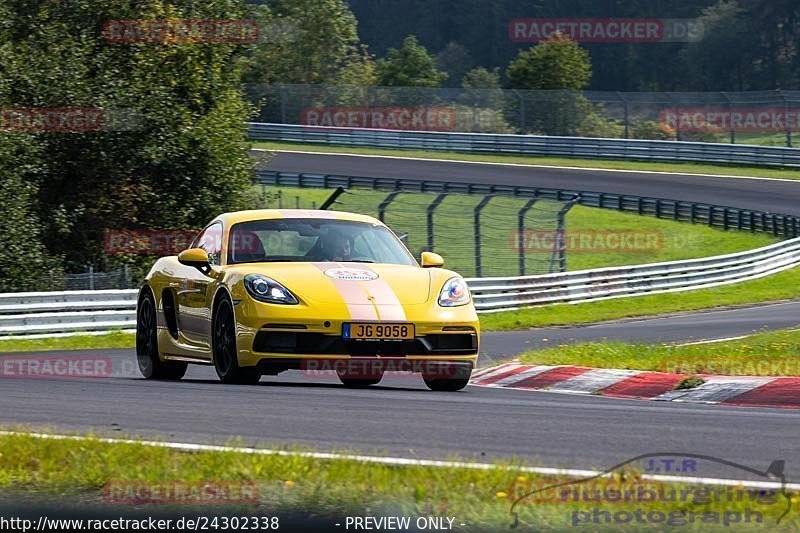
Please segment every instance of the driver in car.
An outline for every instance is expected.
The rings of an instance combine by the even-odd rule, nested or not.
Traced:
[[[326,256],[326,259],[330,261],[348,261],[351,257],[351,245],[348,238],[338,233],[332,232],[324,236],[322,242],[322,249]]]

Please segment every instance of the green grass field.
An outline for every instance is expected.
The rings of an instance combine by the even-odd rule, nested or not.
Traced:
[[[598,246],[577,246],[567,252],[567,270],[576,270],[687,259],[725,254],[765,246],[778,240],[765,234],[719,230],[702,225],[655,218],[603,209],[575,206],[568,213],[566,219],[567,235],[597,239]],[[476,276],[473,211],[482,196],[450,195],[436,209],[434,218],[435,250],[446,258],[446,266],[469,276]],[[496,197],[482,210],[481,229],[483,252],[483,276],[519,276],[519,252],[513,241],[517,232],[517,214],[527,200],[509,197]],[[427,245],[425,210],[437,196],[432,194],[400,194],[388,207],[385,222],[398,233],[408,233],[407,245],[417,256]],[[308,208],[321,205],[333,192],[325,189],[271,188],[256,186],[253,190],[253,207],[295,207]],[[377,216],[379,205],[389,193],[367,190],[356,190],[343,194],[333,208]],[[527,229],[540,229],[547,235],[555,229],[554,217],[561,204],[542,200],[530,211],[527,220]],[[544,239],[540,248],[535,242],[526,253],[526,272],[530,274],[547,272],[552,252]],[[623,250],[615,249],[602,232],[654,238],[655,246],[644,246]]]
[[[731,306],[739,306],[758,303],[798,298],[798,287],[800,283],[800,267],[763,278],[714,288],[691,291],[650,295],[575,304],[563,304],[481,315],[481,327],[488,331],[523,329],[539,327],[584,324],[594,323],[625,318],[651,316]]]
[[[573,365],[600,368],[628,369],[688,374],[706,374],[748,376],[800,376],[800,359],[797,355],[797,347],[800,342],[800,330],[785,330],[752,335],[737,340],[680,346],[661,344],[650,345],[615,342],[603,342],[556,346],[543,350],[528,352],[520,357],[521,361],[532,364],[557,365]]]
[[[704,174],[792,179],[800,179],[800,170],[780,168],[716,164],[640,162],[634,161],[545,157],[535,156],[473,154],[467,153],[412,150],[391,150],[383,149],[291,143],[255,142],[253,147],[277,151],[284,150],[291,150],[336,153],[347,153],[431,159],[457,160],[512,164],[614,169],[696,174]]]
[[[177,450],[136,444],[105,443],[91,438],[76,440],[47,440],[24,435],[0,435],[0,496],[10,501],[57,501],[93,505],[100,509],[123,488],[136,485],[138,494],[169,484],[247,487],[248,499],[234,508],[237,515],[279,516],[297,512],[309,518],[374,515],[453,517],[455,531],[487,531],[508,530],[512,523],[511,504],[519,499],[514,511],[519,512],[520,530],[565,529],[590,515],[577,514],[597,508],[613,512],[656,512],[666,514],[679,526],[683,522],[690,531],[731,530],[721,523],[724,513],[743,514],[748,510],[760,513],[761,523],[739,524],[737,530],[770,527],[777,530],[798,528],[798,513],[790,513],[777,527],[775,523],[797,496],[791,493],[752,498],[743,489],[736,498],[716,497],[696,486],[637,480],[644,463],[609,478],[569,487],[592,494],[601,494],[599,501],[587,502],[577,493],[565,494],[552,488],[531,496],[531,492],[562,482],[573,482],[574,478],[548,478],[522,471],[518,462],[496,464],[495,468],[480,470],[460,467],[398,466],[344,460],[311,458],[292,453],[283,455],[263,455],[209,451],[188,453]],[[689,494],[675,501],[660,497],[653,501],[620,501],[612,492],[640,487],[651,489],[658,494]],[[132,510],[195,512],[200,505],[171,504],[127,505]],[[200,512],[206,516],[232,510],[210,502],[204,503]],[[620,525],[591,524],[592,531],[615,531]],[[698,518],[704,513],[717,513],[718,524]],[[112,509],[124,515],[124,503]],[[686,524],[692,511],[697,521]]]

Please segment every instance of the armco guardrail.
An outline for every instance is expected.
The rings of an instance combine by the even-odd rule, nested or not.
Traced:
[[[731,229],[762,232],[793,238],[800,236],[800,217],[693,202],[588,191],[504,185],[480,184],[410,179],[402,179],[281,172],[259,170],[254,181],[259,184],[289,187],[364,189],[421,193],[437,193],[492,195],[505,195],[561,201],[565,202],[574,200],[581,205],[634,213],[668,219],[704,224],[726,230]]]
[[[792,239],[754,250],[721,256],[691,260],[622,267],[607,268],[534,276],[499,278],[480,278],[467,280],[473,295],[476,307],[481,312],[505,311],[534,306],[558,303],[575,303],[660,293],[693,290],[741,282],[766,276],[800,265],[800,239]]]
[[[709,258],[521,277],[467,279],[477,308],[480,313],[503,311],[548,304],[570,304],[607,299],[692,290],[741,282],[774,274],[800,265],[800,237],[753,250]],[[43,293],[18,293],[0,294],[0,336],[67,333],[135,328],[136,289],[113,291],[82,291]]]
[[[46,334],[103,331],[134,328],[137,290],[90,290],[84,291],[10,293],[0,294],[0,336]]]
[[[469,133],[451,133],[309,126],[263,123],[249,123],[249,135],[251,139],[285,142],[399,149],[414,149],[479,153],[497,153],[606,159],[622,159],[664,162],[701,162],[793,167],[800,167],[800,149],[736,144],[573,137],[559,137],[524,135]]]

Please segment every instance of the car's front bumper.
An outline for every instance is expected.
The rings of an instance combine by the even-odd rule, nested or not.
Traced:
[[[309,308],[301,309],[296,306],[250,305],[245,301],[236,307],[237,339],[240,366],[267,365],[271,359],[278,364],[289,364],[295,360],[344,360],[362,357],[378,359],[402,359],[410,361],[476,363],[479,350],[479,321],[472,305],[451,308],[444,308],[428,304],[404,306],[406,321],[387,320],[382,323],[404,322],[415,325],[415,336],[414,340],[370,341],[345,340],[342,336],[343,324],[356,321],[325,311],[315,311]]]

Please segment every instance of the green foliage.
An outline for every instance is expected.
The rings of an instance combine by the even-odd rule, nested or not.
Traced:
[[[66,269],[74,271],[91,262],[98,268],[113,267],[102,254],[103,229],[136,228],[196,229],[218,213],[240,206],[251,169],[244,119],[251,113],[238,89],[239,74],[232,60],[242,52],[242,44],[185,42],[149,44],[108,42],[101,34],[105,23],[112,20],[187,18],[200,19],[241,19],[245,13],[239,0],[227,0],[210,3],[158,0],[134,4],[124,0],[108,0],[99,4],[90,0],[76,0],[67,5],[55,0],[26,1],[10,0],[5,3],[3,31],[0,35],[0,55],[4,84],[0,85],[0,103],[4,106],[48,108],[102,108],[115,123],[106,123],[100,131],[63,133],[43,132],[30,136],[41,157],[40,170],[25,177],[36,194],[35,206],[44,226],[44,242],[51,253],[64,256]]]
[[[465,75],[473,66],[474,62],[468,51],[459,43],[452,41],[436,55],[436,61],[437,67],[448,75],[448,86],[454,87]]]
[[[376,64],[373,57],[368,51],[366,46],[361,46],[350,50],[344,65],[337,75],[335,83],[340,86],[349,86],[366,87],[376,85],[378,81],[376,69]]]
[[[0,211],[0,227],[4,228],[0,233],[0,292],[47,290],[49,286],[49,278],[59,278],[60,270],[57,259],[49,256],[40,241],[42,225],[31,204],[37,189],[26,179],[41,171],[39,165],[40,155],[29,134],[1,134],[0,139],[0,205],[4,206]]]
[[[666,125],[665,125],[658,121],[640,121],[634,123],[630,129],[630,134],[631,138],[638,139],[667,140],[676,140],[675,130]]]
[[[501,87],[499,69],[496,68],[490,71],[483,67],[478,67],[469,71],[463,76],[461,84],[463,88],[480,89],[500,89]]]
[[[635,43],[586,43],[582,45],[590,52],[594,69],[591,88],[596,90],[659,91],[745,90],[796,89],[800,86],[800,63],[797,52],[800,39],[800,2],[793,0],[706,0],[659,2],[643,0],[619,0],[612,2],[593,2],[589,0],[530,1],[510,0],[436,0],[409,0],[393,2],[369,0],[348,0],[359,21],[359,32],[363,40],[379,55],[410,32],[431,49],[441,50],[453,39],[464,47],[476,64],[489,68],[505,66],[517,56],[522,43],[514,42],[507,35],[507,23],[514,18],[535,17],[543,19],[585,17],[622,18],[684,19],[702,23],[705,27],[700,40],[693,42]]]
[[[364,59],[358,47],[357,22],[344,0],[277,0],[266,5],[256,7],[251,15],[268,31],[262,40],[249,49],[244,60],[243,81],[247,83],[282,83],[317,84],[338,82],[341,71],[353,62],[358,66]],[[286,28],[280,34],[270,35],[270,28]]]
[[[542,42],[527,50],[520,51],[517,58],[508,66],[507,75],[511,88],[520,89],[553,90],[580,90],[587,86],[591,77],[591,64],[588,53],[575,42],[562,37]]]
[[[409,35],[404,39],[401,49],[389,49],[386,58],[378,61],[377,67],[378,81],[379,85],[388,87],[399,86],[430,87],[439,87],[443,81],[447,78],[447,74],[438,70],[435,61],[429,54],[426,48],[420,44],[415,36]]]

